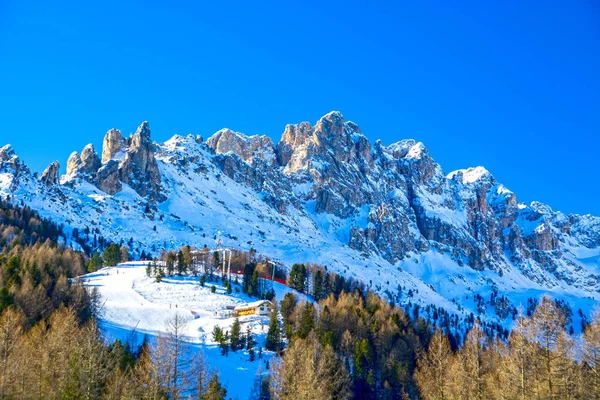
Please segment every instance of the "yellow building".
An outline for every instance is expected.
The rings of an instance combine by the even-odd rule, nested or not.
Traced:
[[[273,310],[273,305],[269,300],[265,300],[258,301],[237,306],[234,309],[234,315],[237,316],[255,315],[264,316],[269,316]]]

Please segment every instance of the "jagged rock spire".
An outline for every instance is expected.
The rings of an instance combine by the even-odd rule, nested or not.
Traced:
[[[108,130],[104,138],[103,144],[102,155],[102,163],[105,163],[112,159],[116,154],[123,150],[124,144],[124,140],[121,131],[115,128]]]
[[[44,170],[40,176],[40,181],[46,186],[50,187],[59,183],[59,175],[60,165],[58,161],[55,161],[48,165],[48,167]]]

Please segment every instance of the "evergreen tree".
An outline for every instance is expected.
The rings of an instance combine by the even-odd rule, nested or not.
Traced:
[[[151,263],[148,263],[146,269],[146,274],[149,278],[151,276],[152,272],[152,267]]]
[[[314,274],[313,281],[313,294],[314,298],[318,301],[325,297],[323,297],[323,275],[320,269],[317,269]]]
[[[227,330],[221,337],[220,346],[222,355],[228,356],[230,341],[229,333]]]
[[[110,266],[115,266],[121,262],[121,253],[119,247],[115,244],[113,243],[104,250],[103,255],[102,257],[105,265]]]
[[[177,254],[177,271],[178,275],[182,275],[186,273],[187,267],[184,258],[183,251],[180,250]]]
[[[313,304],[307,301],[305,301],[300,314],[298,324],[298,336],[303,339],[307,337],[314,327],[316,314],[315,309]]]
[[[98,252],[94,252],[94,253],[88,264],[87,271],[91,273],[96,271],[102,267],[102,265],[103,261]]]
[[[212,332],[212,337],[214,342],[220,343],[222,339],[223,335],[223,331],[221,327],[217,325],[215,325]]]
[[[279,352],[281,348],[281,332],[278,319],[277,318],[277,314],[275,310],[271,314],[270,320],[269,327],[266,339],[265,346],[268,350]]]
[[[241,325],[238,317],[236,317],[233,324],[231,329],[230,342],[231,350],[235,352],[236,351],[237,351],[240,345],[241,331]]]
[[[255,358],[254,344],[255,345],[256,344],[253,337],[250,325],[247,326],[246,335],[246,346],[248,350],[249,354],[249,361],[253,362]]]
[[[213,375],[208,386],[208,390],[206,394],[202,396],[202,400],[226,400],[227,391],[220,383],[217,375]]]

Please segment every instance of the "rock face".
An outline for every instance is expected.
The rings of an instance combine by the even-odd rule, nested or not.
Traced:
[[[29,168],[19,159],[14,150],[10,145],[6,145],[0,148],[0,174],[4,173],[10,178],[10,182],[8,186],[11,191],[15,190],[18,186],[21,179],[23,178],[27,179],[30,174]],[[8,179],[0,179],[0,184],[9,181]]]
[[[79,153],[75,151],[71,153],[67,161],[66,173],[69,175],[73,174],[77,168],[80,162],[80,157]]]
[[[138,128],[135,134],[128,139],[124,139],[120,131],[116,129],[109,130],[104,137],[102,155],[102,161],[91,144],[87,145],[81,153],[73,152],[67,162],[67,175],[76,178],[81,178],[95,185],[101,190],[111,195],[122,191],[123,183],[127,184],[143,197],[152,203],[165,201],[165,197],[161,192],[161,176],[154,155],[154,144],[150,137],[150,128],[148,122],[143,122]],[[72,179],[69,184],[73,184]]]
[[[383,295],[412,289],[416,296],[408,300],[405,294],[395,297],[403,301],[431,301],[466,312],[482,313],[472,300],[477,293],[487,299],[496,288],[507,297],[497,297],[495,306],[489,301],[490,319],[506,318],[524,298],[522,293],[546,291],[577,306],[593,304],[587,298],[600,299],[600,217],[562,214],[541,203],[523,204],[485,168],[477,167],[445,173],[423,144],[409,138],[386,146],[382,141],[369,142],[356,124],[345,120],[340,112],[330,112],[314,124],[287,125],[278,144],[263,136],[248,136],[228,130],[219,131],[205,142],[198,135],[176,136],[163,143],[152,143],[148,123],[141,124],[135,133],[125,140],[117,129],[108,132],[104,141],[102,164],[91,145],[69,157],[66,176],[56,185],[58,165],[50,167],[36,180],[8,145],[0,149],[0,195],[17,199],[70,226],[96,228],[106,238],[115,241],[135,239],[142,250],[155,251],[157,243],[173,249],[185,244],[210,245],[211,236],[222,229],[229,245],[271,254],[285,263],[318,262],[339,273],[355,277]],[[146,203],[167,201],[152,208]],[[122,196],[109,196],[128,189]]]
[[[379,140],[372,145],[354,123],[345,121],[340,112],[331,112],[323,117],[313,126],[307,122],[286,126],[280,142],[274,147],[275,161],[270,157],[271,143],[265,140],[259,147],[257,138],[226,130],[220,131],[207,140],[207,145],[220,156],[215,161],[227,176],[260,192],[265,200],[284,215],[288,206],[305,208],[314,213],[336,217],[350,225],[347,233],[342,233],[349,246],[366,254],[378,254],[393,263],[413,253],[434,248],[449,255],[461,265],[467,265],[476,270],[490,269],[501,273],[509,270],[515,265],[534,281],[541,282],[542,278],[525,265],[530,262],[536,262],[542,269],[565,280],[566,261],[561,257],[560,243],[565,241],[564,235],[576,235],[577,242],[589,247],[600,246],[597,230],[590,235],[571,229],[585,217],[575,216],[565,217],[553,212],[549,207],[534,203],[529,207],[517,203],[516,196],[481,167],[455,171],[446,176],[440,165],[435,162],[424,145],[413,140],[404,140],[385,147]],[[589,276],[588,285],[600,288],[600,276]]]
[[[110,129],[106,134],[104,138],[103,144],[102,155],[102,163],[105,163],[112,159],[116,155],[123,150],[126,145],[120,130],[116,129]]]
[[[101,190],[111,195],[113,195],[121,191],[122,185],[120,179],[119,163],[114,160],[109,160],[97,171],[97,187]]]
[[[59,161],[55,161],[50,164],[42,173],[40,176],[41,181],[45,186],[50,187],[59,184],[59,174],[60,166],[58,162]]]
[[[143,122],[138,128],[136,132],[131,139],[131,144],[119,169],[121,182],[128,184],[140,195],[148,198],[152,202],[161,202],[165,199],[160,190],[160,183],[161,179],[157,164],[154,155],[154,145],[150,137],[150,128],[148,122]]]
[[[176,136],[162,145],[151,142],[149,123],[143,122],[129,139],[124,139],[119,130],[111,129],[105,134],[101,162],[92,145],[86,146],[81,153],[72,153],[67,164],[67,176],[88,181],[105,193],[112,195],[121,191],[126,184],[151,203],[164,202],[172,185],[172,168],[189,177],[190,182],[177,184],[183,190],[191,182],[202,181],[213,167],[243,187],[250,189],[284,221],[301,214],[365,257],[378,256],[394,264],[431,250],[445,254],[460,266],[468,266],[477,271],[493,271],[502,274],[516,268],[535,283],[546,284],[550,276],[565,282],[572,282],[575,275],[588,270],[572,261],[574,256],[570,246],[582,246],[591,249],[600,248],[600,219],[590,216],[564,215],[541,203],[519,204],[515,195],[481,167],[458,170],[446,175],[422,143],[407,139],[386,146],[380,141],[370,143],[355,123],[345,120],[340,112],[330,112],[313,125],[307,122],[286,126],[277,146],[266,136],[249,136],[226,129],[218,131],[205,142],[199,137]],[[600,290],[600,276],[587,271],[585,278],[578,278],[577,284],[586,289]],[[0,153],[2,164],[18,171],[24,168],[6,147]],[[40,179],[47,186],[57,185],[58,164],[49,166]],[[291,233],[302,224],[296,221],[290,227]]]
[[[68,159],[67,164],[67,175],[78,174],[88,181],[92,182],[95,174],[101,164],[100,159],[94,148],[93,144],[87,144],[84,148],[81,154],[73,152]]]
[[[276,162],[273,141],[268,137],[255,135],[249,137],[239,133],[234,132],[228,129],[224,129],[219,131],[209,138],[206,143],[208,147],[212,149],[217,154],[223,154],[232,153],[238,155],[245,161],[251,161],[252,158],[256,157],[261,160],[273,164]]]

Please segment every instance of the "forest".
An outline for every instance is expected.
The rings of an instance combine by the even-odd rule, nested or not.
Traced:
[[[424,399],[600,399],[600,318],[596,316],[585,324],[582,335],[575,335],[570,324],[570,310],[562,303],[546,297],[530,303],[524,313],[507,312],[515,322],[511,333],[482,322],[472,315],[461,320],[440,310],[424,308],[405,302],[402,307],[395,303],[403,296],[412,297],[403,287],[386,299],[375,294],[367,285],[344,277],[318,265],[294,264],[286,278],[289,285],[313,298],[315,302],[301,302],[293,293],[275,301],[282,319],[273,314],[268,327],[266,350],[276,353],[264,375],[255,380],[251,399]],[[101,307],[96,293],[80,286],[74,277],[127,258],[127,247],[103,241],[102,253],[77,251],[62,244],[65,240],[62,228],[41,218],[28,208],[0,201],[0,399],[227,399],[227,392],[201,353],[190,351],[181,334],[183,321],[177,317],[170,321],[168,331],[153,343],[144,342],[139,348],[117,341],[108,345],[98,329],[95,318]],[[268,276],[270,272],[265,261],[253,252],[234,253],[232,268],[243,273],[243,278],[237,287],[252,297],[273,297],[258,284],[260,276]],[[168,274],[195,273],[188,246],[179,251],[162,253]],[[220,332],[222,351],[249,349],[254,356],[254,342],[249,334]],[[213,267],[219,264],[218,255],[210,254]],[[149,275],[156,276],[155,266],[149,264]]]

